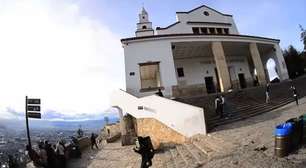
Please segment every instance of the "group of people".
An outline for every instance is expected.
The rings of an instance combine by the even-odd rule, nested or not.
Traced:
[[[296,103],[296,105],[299,105],[298,98],[298,94],[296,88],[293,84],[292,82],[290,88],[290,89],[292,93],[292,95]],[[270,101],[271,89],[269,82],[266,86],[265,92],[266,102],[267,103],[271,102]]]
[[[52,145],[47,141],[43,141],[45,142],[39,142],[38,145],[38,149],[37,151],[32,148],[32,147],[28,145],[27,144],[26,149],[30,158],[33,162],[33,164],[37,167],[50,168],[59,167],[57,168],[62,168],[66,167],[66,163],[65,152],[66,148],[64,142],[62,141],[58,141],[56,145]]]

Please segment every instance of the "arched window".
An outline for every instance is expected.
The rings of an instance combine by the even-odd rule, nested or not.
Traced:
[[[145,25],[141,27],[143,28],[141,29],[147,29],[147,26]]]
[[[274,60],[275,59],[269,58],[266,64],[266,66],[268,73],[269,77],[269,81],[272,81],[276,79],[277,77],[279,80],[279,75],[278,75],[276,67],[276,64]]]

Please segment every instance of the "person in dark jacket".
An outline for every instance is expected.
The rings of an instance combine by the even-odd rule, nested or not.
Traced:
[[[147,168],[151,166],[152,166],[152,159],[154,156],[154,152],[153,145],[152,145],[150,137],[137,137],[136,142],[136,146],[133,150],[137,153],[141,155],[142,160],[141,164],[141,168]]]
[[[157,95],[161,97],[165,97],[164,96],[160,88],[159,87],[158,92],[154,93]]]
[[[220,118],[223,118],[223,104],[224,106],[223,101],[225,99],[219,96],[217,96],[215,100],[215,108],[216,114],[220,116]]]
[[[97,149],[99,149],[96,141],[97,136],[93,133],[91,135],[91,139],[90,137],[91,141],[91,149],[94,149],[94,145]]]
[[[41,164],[39,160],[40,160],[38,153],[34,150],[28,145],[26,147],[27,152],[28,150],[28,155],[31,160],[32,160],[34,165],[37,166],[41,166]]]
[[[44,145],[47,155],[48,167],[51,168],[55,167],[56,157],[55,151],[54,150],[47,140],[46,142],[45,140]]]
[[[266,103],[269,103],[270,101],[270,85],[269,82],[266,86],[266,93],[265,91],[266,99]]]
[[[294,100],[296,101],[296,105],[299,105],[298,98],[298,94],[296,89],[295,86],[292,85],[291,88]]]

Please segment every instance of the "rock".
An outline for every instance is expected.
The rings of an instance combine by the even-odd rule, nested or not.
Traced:
[[[258,147],[253,150],[255,151],[266,151],[267,149],[268,148],[263,145],[262,147]]]
[[[233,160],[232,162],[231,160],[231,164],[236,165],[238,165],[239,162],[237,160]]]

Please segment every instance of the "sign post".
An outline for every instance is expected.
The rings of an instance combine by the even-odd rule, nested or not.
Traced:
[[[27,95],[26,97],[25,104],[25,111],[26,123],[27,135],[29,147],[32,148],[30,136],[29,127],[28,118],[34,118],[39,119],[41,118],[40,107],[40,99],[28,99]]]

